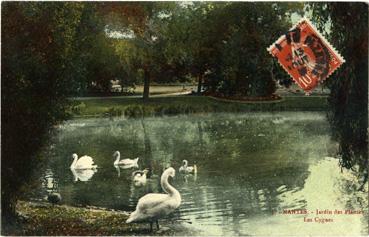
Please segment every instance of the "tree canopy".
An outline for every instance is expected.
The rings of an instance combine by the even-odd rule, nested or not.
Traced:
[[[346,61],[339,70],[332,75],[326,82],[331,91],[329,98],[330,110],[328,114],[328,118],[332,126],[333,136],[339,143],[339,153],[341,157],[341,165],[346,168],[353,169],[358,166],[361,173],[366,173],[367,178],[368,160],[368,140],[367,136],[368,120],[368,5],[364,3],[311,3],[306,7],[311,11],[315,21],[318,25],[321,31],[325,33],[330,42],[338,49]]]
[[[85,9],[84,4],[67,2],[61,3],[31,2],[7,2],[2,4],[2,110],[2,135],[7,139],[2,139],[2,177],[13,177],[9,179],[2,179],[2,219],[10,219],[9,215],[14,213],[15,201],[19,193],[19,188],[27,182],[33,169],[38,165],[40,159],[37,154],[52,126],[60,120],[65,118],[65,100],[71,88],[71,78],[79,74],[72,59],[76,44],[77,30],[81,23],[81,19]]]

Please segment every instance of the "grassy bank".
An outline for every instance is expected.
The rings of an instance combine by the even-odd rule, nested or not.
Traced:
[[[296,97],[286,97],[278,101],[242,103],[231,101],[226,101],[209,97],[201,96],[170,96],[151,98],[148,102],[144,103],[142,99],[129,97],[124,98],[120,97],[88,99],[80,99],[74,102],[70,111],[73,117],[99,117],[103,116],[107,117],[112,116],[138,117],[143,116],[154,116],[213,112],[237,112],[260,111],[323,111],[327,109],[327,101],[326,97],[310,97],[306,96]]]
[[[92,236],[99,235],[178,235],[191,234],[191,231],[183,226],[181,222],[174,222],[160,221],[161,228],[152,232],[149,229],[149,224],[145,223],[135,224],[126,224],[125,222],[128,217],[126,212],[101,209],[94,207],[89,208],[73,207],[62,205],[58,205],[52,206],[51,204],[42,202],[31,202],[19,201],[17,207],[17,211],[23,216],[25,220],[13,229],[8,231],[7,235],[23,235],[30,236],[39,235],[48,236],[75,235],[73,236],[84,235]]]

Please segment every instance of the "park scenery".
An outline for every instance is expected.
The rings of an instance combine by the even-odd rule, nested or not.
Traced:
[[[1,235],[10,236],[116,235],[123,236],[250,236],[313,236],[368,236],[368,4],[358,2],[209,2],[205,1],[137,2],[3,1],[1,5]]]

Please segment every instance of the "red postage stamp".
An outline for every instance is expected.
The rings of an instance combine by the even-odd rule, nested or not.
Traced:
[[[308,94],[321,82],[327,78],[338,68],[345,62],[343,58],[327,41],[315,28],[308,19],[303,18],[289,31],[284,35],[283,35],[273,44],[267,49],[273,56],[277,58],[279,62],[296,83]]]

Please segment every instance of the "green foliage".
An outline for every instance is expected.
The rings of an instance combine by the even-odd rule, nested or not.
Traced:
[[[84,102],[78,103],[74,102],[70,107],[70,112],[74,114],[78,114],[78,115],[82,114],[86,107],[86,104]]]
[[[125,72],[131,77],[148,85],[152,81],[159,83],[177,81],[186,81],[190,79],[189,75],[196,77],[199,83],[198,89],[201,89],[203,81],[205,89],[211,92],[230,95],[267,96],[273,93],[275,89],[274,75],[281,70],[273,65],[273,60],[265,49],[290,26],[290,12],[297,12],[302,9],[303,4],[279,3],[227,3],[197,2],[189,4],[173,3],[130,3],[125,10],[121,5],[112,3],[110,16],[115,15],[115,20],[109,21],[109,28],[122,33],[133,32],[133,36],[117,38],[114,43],[116,52],[119,56]],[[127,8],[136,13],[132,15],[128,14]],[[144,91],[148,97],[148,87]],[[123,13],[117,18],[118,11]]]
[[[116,14],[122,10],[119,4],[111,4],[112,11],[107,16],[115,15],[115,20],[108,25],[111,31],[116,30],[122,34],[130,31],[133,35],[130,37],[122,37],[115,41],[116,51],[119,53],[121,62],[124,64],[125,71],[132,76],[143,76],[144,90],[144,99],[147,99],[149,95],[149,85],[151,80],[162,81],[172,76],[171,71],[171,66],[166,61],[163,52],[166,46],[163,33],[167,23],[167,19],[173,14],[171,10],[177,5],[174,3],[147,2],[143,3],[132,3],[128,4],[132,11],[134,9],[141,14],[134,14],[127,19],[128,13]],[[143,71],[143,75],[140,72]]]
[[[2,135],[7,138],[2,140],[2,178],[2,214],[2,220],[11,222],[14,212],[15,203],[20,194],[19,190],[31,182],[31,173],[41,162],[41,158],[37,154],[51,132],[53,126],[62,120],[67,118],[69,113],[80,114],[84,112],[85,103],[71,106],[71,111],[67,110],[68,102],[65,97],[72,95],[82,95],[89,91],[109,91],[110,81],[115,79],[124,80],[125,76],[121,65],[111,41],[106,35],[104,29],[105,25],[97,11],[98,4],[75,2],[7,2],[2,4]]]
[[[331,91],[329,98],[330,111],[328,115],[328,118],[332,126],[333,135],[334,139],[338,141],[340,146],[339,153],[341,156],[341,166],[352,169],[355,165],[359,165],[359,170],[367,173],[368,147],[367,133],[368,123],[368,5],[364,3],[356,3],[313,3],[307,5],[308,10],[311,10],[315,21],[314,21],[332,44],[342,55],[346,61],[325,83]],[[326,32],[329,26],[331,32]]]
[[[117,116],[121,116],[123,113],[121,109],[113,107],[109,108],[108,108],[106,113],[105,114],[109,117]]]
[[[7,2],[2,4],[2,118],[2,136],[7,139],[2,139],[2,179],[1,183],[2,191],[2,220],[11,222],[14,212],[15,203],[20,194],[19,190],[30,182],[32,170],[40,164],[41,159],[37,153],[50,133],[53,126],[63,119],[67,119],[66,108],[68,104],[66,97],[71,91],[75,80],[80,79],[78,76],[80,72],[75,64],[75,53],[78,31],[85,8],[85,4],[76,2]]]
[[[235,3],[226,6],[221,12],[215,14],[217,19],[226,19],[223,24],[225,28],[221,39],[220,48],[222,55],[222,61],[214,67],[219,67],[222,72],[223,80],[228,81],[226,88],[222,88],[230,95],[265,96],[272,94],[275,90],[275,85],[271,73],[272,58],[265,49],[288,28],[290,22],[287,17],[288,11],[284,10],[280,7],[283,3],[276,4],[264,3],[252,3],[248,4],[240,3]]]
[[[123,82],[127,79],[125,73],[124,69],[115,50],[114,44],[112,39],[108,38],[105,31],[105,27],[103,19],[98,15],[96,4],[85,4],[80,23],[77,29],[77,34],[74,41],[75,45],[73,52],[73,56],[69,59],[73,62],[74,70],[79,73],[71,75],[72,79],[74,83],[69,94],[78,95],[82,95],[90,93],[109,93],[111,88],[111,80],[119,80]],[[132,84],[126,83],[127,84],[122,83],[122,85],[127,86]]]
[[[302,4],[280,3],[207,3],[195,3],[179,11],[169,24],[168,30],[169,34],[168,39],[167,54],[172,61],[186,62],[187,72],[198,78],[199,90],[202,86],[204,76],[204,86],[207,91],[213,93],[218,93],[229,96],[237,95],[250,96],[269,96],[275,91],[275,84],[273,71],[278,71],[277,67],[273,67],[273,60],[265,49],[286,30],[290,27],[290,13],[302,10]]]
[[[327,110],[327,104],[326,97],[288,97],[278,101],[241,103],[229,100],[217,100],[209,97],[189,96],[177,97],[157,97],[151,98],[146,104],[139,98],[124,98],[98,99],[87,99],[82,102],[87,106],[83,109],[81,114],[73,114],[73,116],[77,118],[86,117],[97,117],[106,116],[107,110],[106,108],[114,108],[113,111],[122,111],[123,117],[132,118],[130,117],[138,118],[148,116],[156,116],[176,114],[187,113],[233,112],[264,111],[323,111]]]

